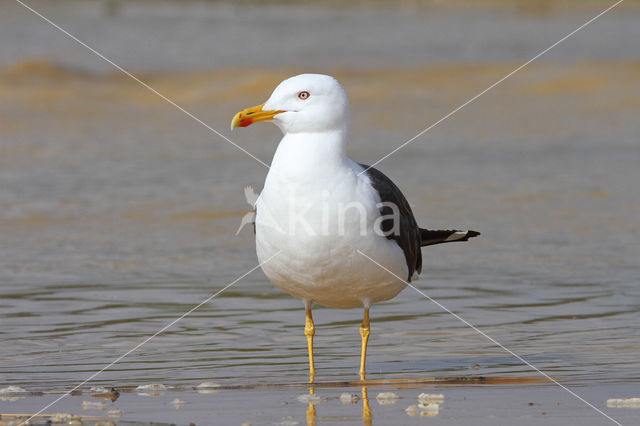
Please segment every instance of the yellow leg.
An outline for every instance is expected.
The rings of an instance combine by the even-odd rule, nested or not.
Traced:
[[[310,303],[306,308],[305,334],[307,338],[308,347],[309,365],[309,383],[314,383],[315,373],[313,354],[313,338],[315,334],[315,328],[312,317],[311,308]]]
[[[315,426],[316,424],[317,415],[316,412],[315,405],[309,402],[308,407],[306,413],[307,426]],[[309,393],[310,395],[314,395],[314,388],[309,388]]]
[[[360,376],[361,380],[365,381],[365,371],[366,355],[367,345],[370,333],[369,307],[364,307],[364,316],[362,324],[359,328],[362,339],[361,361],[360,368]]]
[[[362,390],[362,404],[363,402],[362,418],[363,424],[366,426],[370,426],[372,425],[372,421],[371,410],[369,404],[368,396],[367,391],[367,387],[363,385]]]

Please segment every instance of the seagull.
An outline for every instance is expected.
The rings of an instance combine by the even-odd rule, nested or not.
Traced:
[[[284,134],[277,148],[262,191],[255,202],[256,213],[254,226],[257,255],[266,276],[278,288],[304,302],[306,318],[304,332],[307,339],[309,362],[309,382],[313,383],[316,374],[313,355],[313,340],[315,329],[312,317],[312,306],[315,302],[328,307],[345,309],[361,307],[365,310],[360,330],[361,340],[360,378],[364,382],[367,345],[370,333],[369,310],[374,303],[392,299],[422,270],[421,247],[443,243],[465,241],[480,234],[476,231],[444,230],[426,230],[418,226],[408,202],[396,185],[378,169],[356,162],[349,158],[346,151],[350,119],[347,95],[334,77],[318,74],[301,74],[282,81],[265,103],[238,112],[232,119],[231,130],[263,121],[273,121]]]

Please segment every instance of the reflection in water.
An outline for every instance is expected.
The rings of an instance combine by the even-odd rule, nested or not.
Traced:
[[[362,407],[362,419],[363,425],[370,426],[372,423],[372,416],[368,396],[367,387],[362,385],[362,396],[361,398],[363,406]],[[311,398],[306,412],[306,420],[308,426],[315,426],[317,419],[317,414],[314,402],[315,398]],[[309,387],[309,395],[315,395],[315,391],[314,387]],[[351,403],[357,403],[352,398]]]
[[[309,426],[315,426],[316,424],[317,413],[316,412],[315,405],[311,402],[309,402],[306,414],[307,424]],[[309,393],[310,395],[314,395],[316,390],[312,387],[309,388]]]
[[[404,410],[407,415],[411,417],[434,417],[439,415],[441,407],[445,398],[443,394],[427,393],[421,393],[418,397],[418,403],[411,405]],[[348,392],[343,392],[340,398],[342,404],[356,404],[362,400],[362,412],[361,417],[363,425],[368,426],[373,424],[372,413],[368,393],[368,387],[381,383],[374,381],[361,384],[361,396]],[[315,386],[308,387],[308,395],[302,395],[297,399],[308,402],[306,413],[306,421],[308,426],[317,425],[317,413],[315,405],[321,402],[326,402],[326,399],[316,395],[315,390]],[[379,405],[383,405],[396,404],[399,399],[398,393],[392,391],[379,392],[376,398]],[[415,381],[408,379],[403,380],[399,379],[394,383],[415,384]],[[326,388],[328,383],[324,382],[321,386]],[[342,421],[348,418],[339,417]],[[349,421],[353,421],[352,417],[348,417]],[[324,419],[328,421],[329,417]],[[526,380],[521,383],[526,383]]]
[[[362,390],[362,404],[363,402],[362,418],[363,424],[367,426],[372,424],[372,418],[369,403],[367,391],[367,387],[363,385]]]

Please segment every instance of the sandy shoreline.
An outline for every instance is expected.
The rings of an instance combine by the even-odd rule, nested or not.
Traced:
[[[349,387],[315,388],[312,395],[306,389],[230,390],[209,388],[191,389],[169,387],[159,391],[145,391],[121,392],[114,398],[99,397],[99,393],[87,391],[67,397],[58,403],[55,410],[48,410],[34,419],[34,424],[54,418],[78,419],[89,425],[98,422],[113,422],[117,424],[142,425],[151,421],[163,424],[236,424],[240,422],[252,424],[319,424],[339,422],[343,424],[422,424],[430,417],[444,425],[506,425],[518,421],[530,424],[547,424],[550,419],[558,420],[567,425],[598,425],[608,421],[590,408],[582,408],[567,394],[556,387],[548,385],[529,385],[525,388],[508,386],[489,387],[431,386],[408,389],[401,387]],[[637,410],[633,408],[616,408],[608,405],[595,395],[618,395],[630,392],[635,386],[618,384],[579,388],[580,394],[623,424],[633,424]],[[26,418],[18,413],[32,413],[52,400],[55,396],[16,398],[10,403],[1,403],[2,413],[0,420],[9,425],[17,419]],[[421,406],[419,396],[425,393],[438,397],[438,403]]]

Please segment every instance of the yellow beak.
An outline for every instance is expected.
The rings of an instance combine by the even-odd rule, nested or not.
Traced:
[[[286,111],[279,110],[269,111],[265,111],[261,108],[263,108],[264,104],[245,109],[237,113],[233,118],[231,122],[231,130],[237,127],[246,127],[254,123],[262,121],[271,120],[275,117],[273,116]]]

